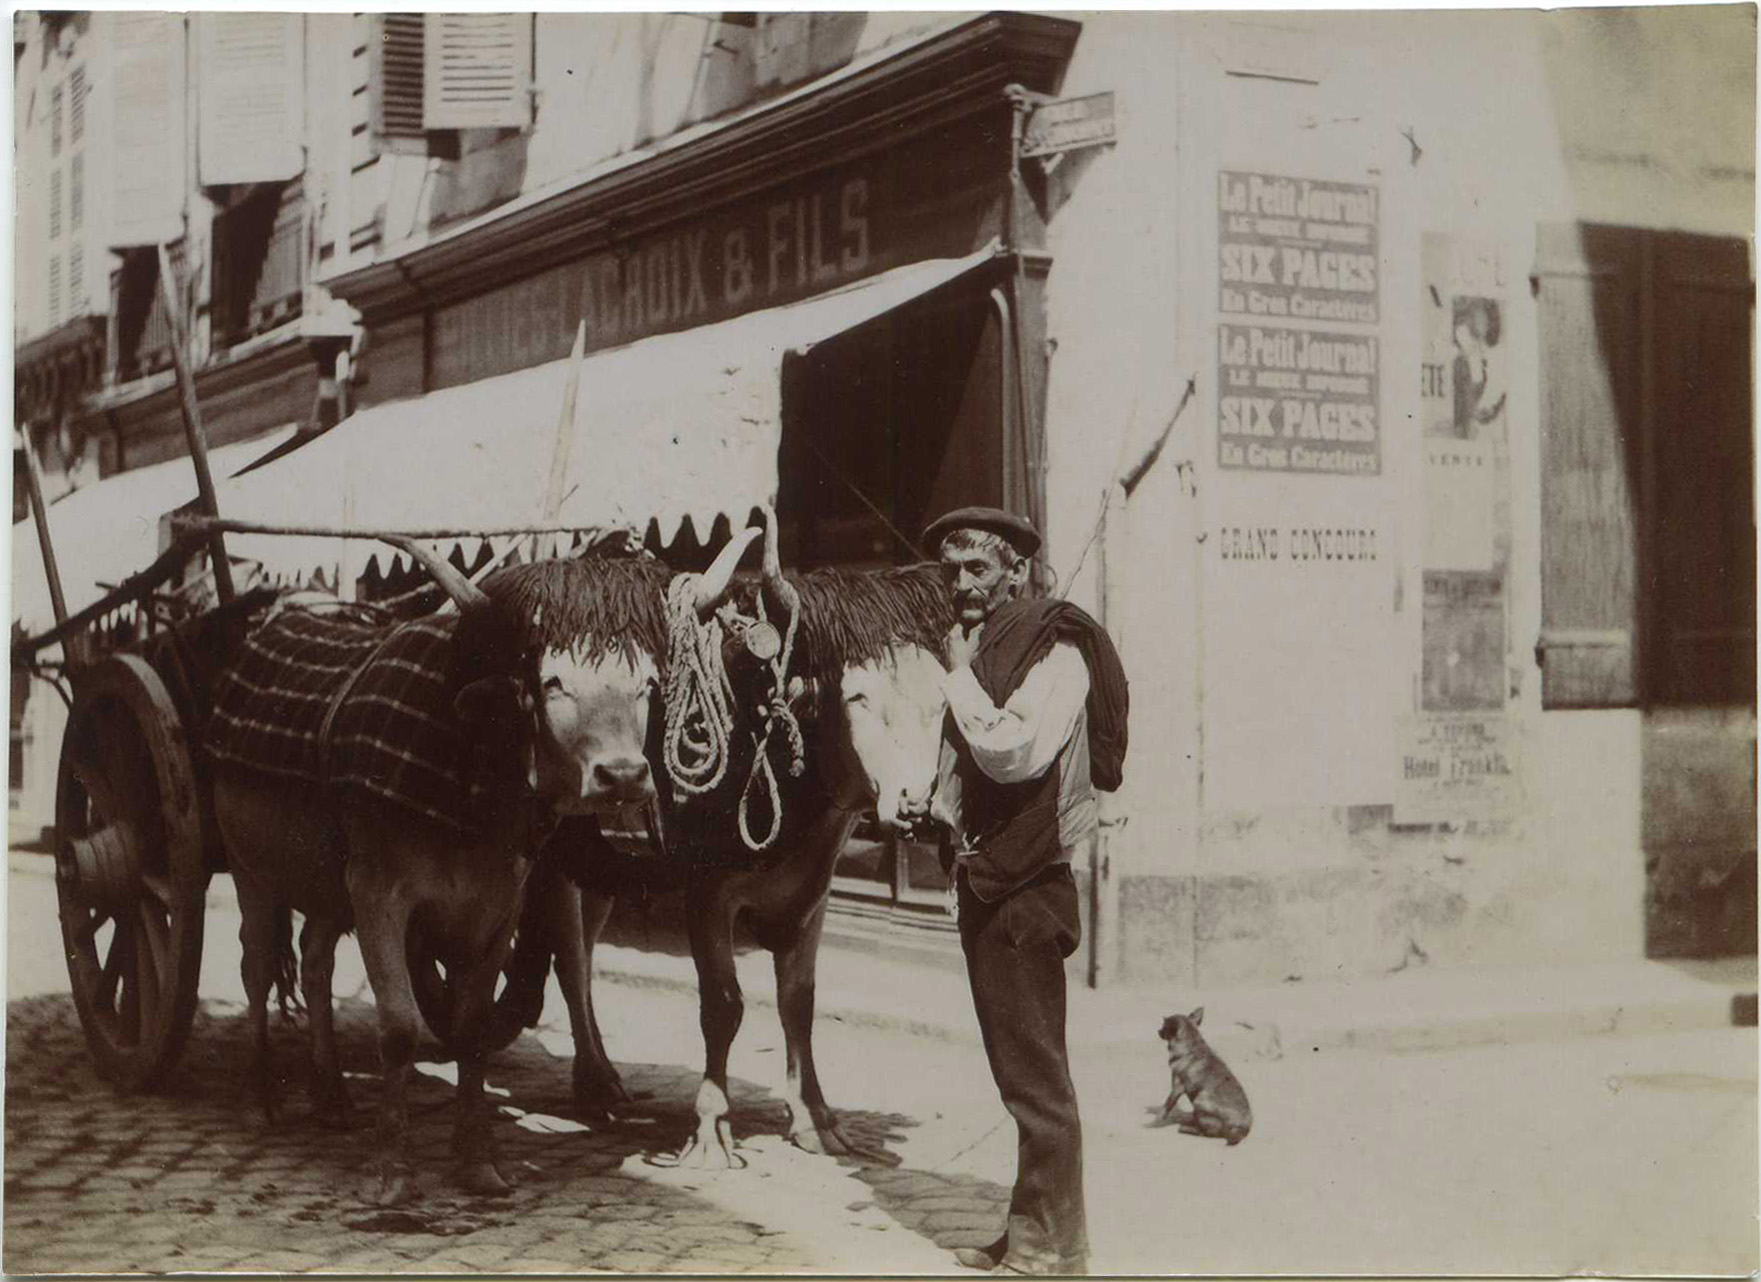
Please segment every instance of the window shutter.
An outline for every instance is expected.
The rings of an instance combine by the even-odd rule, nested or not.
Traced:
[[[51,327],[59,326],[62,316],[62,272],[61,255],[55,254],[50,257],[49,270],[49,314]]]
[[[71,315],[78,315],[84,311],[85,296],[83,270],[83,247],[76,243],[71,246],[69,254],[68,285],[68,310]]]
[[[51,124],[51,157],[58,157],[61,153],[63,142],[64,101],[65,96],[63,87],[57,84],[52,91]]]
[[[84,154],[77,153],[71,157],[69,173],[69,213],[71,230],[77,232],[82,229],[84,216]]]
[[[531,123],[532,14],[457,14],[431,13],[426,16],[423,123],[429,129],[507,127],[520,129]]]
[[[370,46],[370,128],[374,151],[418,149],[425,143],[424,124],[425,14],[387,13],[372,15]]]
[[[49,220],[49,234],[51,239],[59,238],[62,231],[62,208],[63,182],[61,169],[58,165],[50,174]]]
[[[77,146],[83,140],[85,125],[85,106],[88,88],[85,67],[76,67],[71,71],[69,81],[70,145]]]
[[[1543,667],[1542,699],[1547,708],[1631,706],[1638,701],[1637,637],[1639,528],[1637,501],[1642,473],[1640,263],[1638,239],[1625,229],[1567,226],[1540,228],[1535,285],[1539,313],[1542,477],[1541,583],[1543,621],[1537,652]]]
[[[98,14],[108,22],[114,54],[115,81],[108,97],[111,115],[112,209],[109,244],[114,247],[149,245],[182,237],[185,172],[183,88],[185,55],[183,15],[140,10],[113,10]]]
[[[225,11],[200,13],[197,17],[200,47],[199,177],[203,186],[284,181],[303,171],[303,16],[297,13]]]
[[[1676,233],[1651,233],[1656,248],[1650,258],[1656,334],[1656,564],[1653,638],[1647,672],[1656,703],[1752,706],[1755,695],[1756,592],[1752,383],[1752,321],[1754,290],[1747,245],[1741,240]]]

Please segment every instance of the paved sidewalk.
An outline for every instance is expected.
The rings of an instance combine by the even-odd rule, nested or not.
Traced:
[[[1276,1059],[1295,1051],[1437,1051],[1602,1034],[1670,1033],[1721,1028],[1753,1020],[1757,960],[1751,957],[1704,963],[1646,962],[1554,968],[1414,969],[1378,978],[1333,982],[1300,982],[1271,987],[1167,989],[1143,986],[1093,990],[1072,985],[1069,1006],[1070,1042],[1090,1049],[1140,1049],[1153,1038],[1165,1014],[1205,1006],[1207,1037],[1229,1057]],[[973,1045],[980,1040],[963,973],[828,945],[820,953],[818,1018]],[[688,957],[601,944],[594,957],[600,982],[696,993],[696,975]],[[768,955],[752,951],[737,960],[748,1005],[774,1003],[774,980]],[[1732,1017],[1746,995],[1748,1016]]]

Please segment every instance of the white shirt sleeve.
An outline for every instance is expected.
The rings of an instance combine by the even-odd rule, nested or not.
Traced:
[[[1037,777],[1049,767],[1071,735],[1085,704],[1089,688],[1088,669],[1079,649],[1061,641],[1035,665],[1000,709],[985,693],[967,665],[953,670],[944,681],[944,692],[958,728],[979,768],[996,783],[1014,783]]]

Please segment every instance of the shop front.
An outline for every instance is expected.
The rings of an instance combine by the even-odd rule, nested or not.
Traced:
[[[1039,438],[1044,381],[1043,282],[1047,266],[1039,211],[1016,179],[1015,146],[1024,94],[1053,92],[1080,27],[1062,20],[993,13],[705,128],[606,164],[567,189],[491,211],[393,256],[325,279],[329,292],[359,309],[366,338],[351,390],[357,415],[222,499],[223,510],[261,520],[416,528],[491,528],[530,521],[537,508],[578,329],[585,349],[562,521],[634,523],[669,560],[691,569],[759,504],[775,503],[788,565],[882,566],[918,560],[920,529],[938,511],[974,502],[1043,509]],[[869,914],[943,919],[936,853],[863,832],[853,842],[837,884]],[[294,575],[331,562],[344,582],[390,569],[334,541],[234,540],[242,554],[264,555]],[[346,477],[314,506],[288,503],[294,475]],[[398,484],[413,451],[424,461],[423,484]],[[478,540],[459,554],[470,565],[485,555]]]

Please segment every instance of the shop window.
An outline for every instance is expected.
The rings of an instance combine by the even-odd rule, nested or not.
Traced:
[[[1753,290],[1746,245],[1737,240],[1605,226],[1543,227],[1534,286],[1539,306],[1542,410],[1542,701],[1549,708],[1754,704],[1755,596],[1751,331]]]
[[[918,561],[922,528],[934,516],[961,505],[1004,503],[1005,413],[1001,327],[985,286],[945,290],[819,345],[785,365],[778,508],[784,563],[794,566],[877,567]],[[833,887],[854,910],[941,921],[947,885],[935,844],[899,841],[882,831],[871,815],[859,824],[838,861]]]
[[[305,276],[305,205],[302,182],[295,180],[287,183],[260,185],[214,218],[212,241],[213,267],[212,320],[215,346],[229,346],[288,321],[300,313]]]

